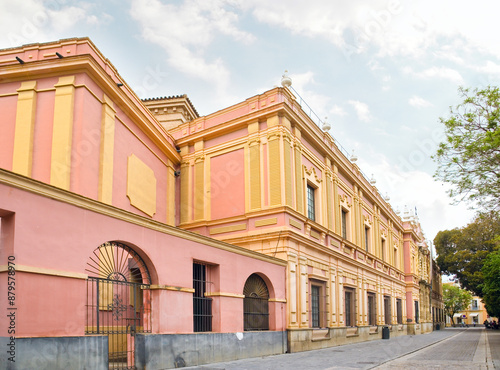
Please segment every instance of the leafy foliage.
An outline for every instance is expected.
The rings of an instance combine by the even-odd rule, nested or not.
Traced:
[[[468,307],[471,302],[472,294],[466,290],[462,289],[457,286],[446,284],[443,287],[443,294],[444,308],[445,312],[450,318],[454,327],[454,315],[459,312],[464,310]]]
[[[433,158],[439,165],[434,177],[452,185],[449,195],[453,198],[459,197],[458,201],[467,200],[478,204],[486,210],[500,210],[500,88],[488,86],[485,90],[459,88],[459,94],[464,101],[454,108],[450,108],[450,118],[439,118],[445,127],[446,140],[440,144],[436,154]]]
[[[500,245],[500,216],[498,212],[491,211],[487,213],[478,214],[472,223],[463,228],[450,230],[441,231],[435,236],[434,243],[438,255],[436,261],[442,272],[449,274],[456,275],[462,287],[472,292],[479,297],[483,297],[483,281],[484,279],[482,270],[484,262],[488,255],[492,252],[499,249]]]
[[[489,254],[485,261],[482,271],[484,277],[484,281],[482,289],[484,295],[483,297],[483,301],[490,316],[500,317],[500,250],[497,250],[496,252]]]

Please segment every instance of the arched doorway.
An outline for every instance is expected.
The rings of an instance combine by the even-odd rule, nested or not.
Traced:
[[[88,261],[86,270],[88,274],[87,287],[87,318],[85,334],[108,335],[109,357],[109,369],[135,369],[135,334],[151,332],[150,303],[149,287],[151,280],[148,270],[144,262],[136,252],[125,244],[117,242],[107,242],[96,248]]]
[[[269,292],[265,282],[258,274],[252,274],[247,280],[244,287],[244,331],[265,330],[269,330]]]

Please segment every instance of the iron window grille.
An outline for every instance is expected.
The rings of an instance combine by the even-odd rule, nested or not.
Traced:
[[[207,271],[208,269],[206,264],[198,263],[194,262],[193,265],[193,286],[194,290],[193,299],[193,328],[194,332],[208,332],[212,331],[212,298],[205,296],[208,291],[208,286],[210,283],[207,279]]]
[[[368,293],[368,325],[373,326],[377,325],[376,324],[376,294],[374,293]]]
[[[367,253],[369,249],[369,228],[367,227],[366,226],[364,230],[365,232],[365,249]]]
[[[307,185],[307,198],[308,214],[308,218],[312,220],[313,221],[315,221],[315,188],[310,185]]]
[[[403,323],[402,314],[402,301],[401,299],[397,299],[396,302],[397,318],[397,322],[398,324],[402,324]]]
[[[391,323],[391,297],[387,296],[384,296],[384,321],[386,325],[390,325]]]
[[[342,237],[343,239],[347,239],[347,211],[346,211],[343,209],[342,208],[341,215],[341,227]]]
[[[248,331],[269,330],[269,292],[266,284],[260,276],[256,274],[252,274],[247,280],[245,284],[243,294],[244,292],[244,330]]]
[[[345,288],[344,292],[344,296],[345,300],[344,299],[345,307],[344,305],[345,313],[345,325],[348,326],[352,327],[356,326],[355,309],[355,289],[349,288]]]
[[[415,313],[415,323],[419,324],[419,303],[418,301],[414,301]]]

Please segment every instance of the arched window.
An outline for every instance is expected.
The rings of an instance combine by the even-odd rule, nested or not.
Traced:
[[[265,330],[269,330],[269,306],[268,302],[269,298],[269,292],[266,284],[260,276],[256,274],[252,274],[247,280],[244,287],[244,331]]]

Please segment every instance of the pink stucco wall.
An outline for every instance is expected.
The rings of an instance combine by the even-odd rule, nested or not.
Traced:
[[[36,106],[37,106],[34,130],[33,157],[33,162],[32,177],[42,182],[50,183],[50,172],[53,128],[55,91],[45,91],[37,93],[37,99]],[[57,77],[39,80],[37,84],[38,88],[51,88],[57,81]]]
[[[210,176],[211,182],[211,219],[220,219],[244,214],[245,210],[245,185],[244,180],[245,176],[244,165],[244,150],[240,149],[228,153],[211,158],[210,166],[211,170]]]
[[[114,240],[126,243],[140,254],[148,266],[154,284],[192,288],[192,262],[199,261],[215,266],[214,290],[231,294],[242,294],[246,279],[253,273],[259,273],[268,280],[271,298],[283,299],[285,295],[285,267],[203,244],[203,239],[196,241],[170,235],[48,198],[15,188],[0,183],[0,202],[3,210],[1,214],[14,213],[15,222],[8,226],[14,229],[13,251],[18,265],[84,274],[87,262],[94,249],[104,242]],[[86,297],[84,280],[80,279],[19,272],[16,289],[19,316],[24,318],[18,328],[17,336],[84,335]],[[192,332],[192,294],[180,291],[153,290],[151,296],[153,333],[179,333]],[[242,318],[243,302],[241,298],[221,297],[215,299],[214,330],[227,332],[242,331]],[[278,317],[272,326],[278,331],[285,327],[284,319]],[[5,326],[7,318],[1,317],[0,328]],[[6,273],[1,273],[1,278],[5,279]]]
[[[2,116],[1,121],[0,148],[0,167],[10,170],[12,169],[13,152],[14,144],[15,126],[17,103],[17,96],[6,96],[0,98],[0,111]],[[0,94],[3,92],[10,92],[19,87],[19,84],[8,84],[8,86],[2,86],[0,83]]]

